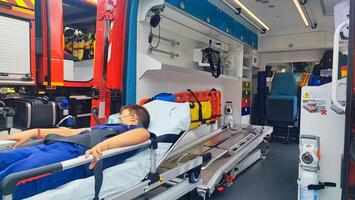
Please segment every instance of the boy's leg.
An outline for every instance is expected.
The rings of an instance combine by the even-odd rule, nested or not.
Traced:
[[[7,168],[8,166],[12,164],[28,157],[34,153],[40,152],[39,151],[39,149],[35,146],[33,147],[25,147],[14,149],[0,151],[0,172]],[[1,181],[3,179],[1,178],[0,178]]]
[[[48,145],[48,147],[31,155],[26,158],[14,163],[1,172],[0,173],[0,180],[10,174],[22,171],[28,170],[47,165],[75,158],[81,155],[73,148],[66,148],[67,144],[63,144],[64,147],[58,144],[54,145]],[[73,174],[71,169],[61,172],[21,185],[17,187],[15,195],[16,199],[22,199],[28,197],[46,190],[51,189],[70,181],[74,178],[76,179],[86,177],[81,174]],[[84,175],[86,170],[81,170]]]
[[[73,147],[66,144],[53,144],[51,145],[45,145],[41,148],[37,148],[31,149],[27,152],[20,149],[16,149],[10,152],[9,151],[9,155],[3,155],[6,156],[10,156],[14,154],[16,158],[10,160],[17,160],[0,172],[0,180],[1,180],[8,175],[14,173],[31,169],[59,162],[77,157],[78,153],[74,151]],[[5,157],[3,159],[7,160]]]

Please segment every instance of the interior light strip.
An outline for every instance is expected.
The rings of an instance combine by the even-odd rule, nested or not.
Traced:
[[[226,0],[221,0],[222,4],[223,3],[232,10],[233,10],[234,13],[241,16],[241,17],[257,29],[262,33],[265,33],[266,29],[263,28],[256,24],[254,24],[256,23],[241,13],[240,12],[236,7],[231,4]]]
[[[235,3],[243,10],[247,13],[256,21],[261,25],[267,30],[269,31],[271,29],[259,18],[247,7],[242,3],[241,2],[240,0],[234,0]]]
[[[299,0],[293,0],[293,2],[297,9],[305,25],[308,26],[310,25],[305,13],[300,4]]]

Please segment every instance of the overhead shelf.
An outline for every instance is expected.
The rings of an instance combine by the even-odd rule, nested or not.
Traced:
[[[250,54],[243,54],[243,58],[246,59],[252,59],[252,55]]]
[[[255,66],[255,65],[251,67],[254,69],[260,69],[260,67],[259,66]]]
[[[168,65],[166,64],[162,64],[161,67],[155,67],[150,69],[146,69],[145,71],[140,78],[143,78],[144,76],[147,72],[158,71],[167,71],[183,73],[201,76],[208,77],[212,78],[210,79],[214,79],[216,78],[212,77],[211,73],[207,71],[203,71],[198,69],[188,68],[183,67],[179,66]],[[232,80],[237,81],[243,80],[241,79],[243,78],[228,75],[222,74],[216,79]]]
[[[243,70],[246,70],[249,71],[253,69],[251,67],[243,66]]]
[[[210,77],[214,79],[216,78],[212,77],[211,73],[207,71],[204,71],[197,69],[188,68],[176,66],[168,65],[163,64],[162,66],[162,70],[164,70],[178,72],[191,74],[203,76]],[[228,75],[222,74],[216,79],[236,80],[241,80],[241,78]]]

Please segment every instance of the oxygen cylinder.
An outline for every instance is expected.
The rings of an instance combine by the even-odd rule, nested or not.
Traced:
[[[316,169],[302,169],[300,176],[299,184],[300,188],[300,200],[319,200],[319,190],[309,190],[308,187],[310,185],[318,185],[319,183],[319,177],[318,170]]]
[[[77,58],[78,58],[78,43],[79,37],[79,33],[77,30],[74,32],[73,47],[73,56]]]
[[[72,53],[74,57],[78,58],[78,42],[76,38],[73,40],[73,49]]]
[[[85,44],[84,39],[81,38],[78,43],[77,56],[78,60],[82,60],[84,55],[84,48]]]

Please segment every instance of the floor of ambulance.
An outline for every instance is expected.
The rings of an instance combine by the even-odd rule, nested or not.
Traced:
[[[298,158],[299,152],[297,144],[289,144],[271,143],[268,156],[266,160],[260,160],[238,176],[235,182],[231,187],[227,188],[222,192],[215,192],[211,199],[216,200],[222,199],[225,200],[284,200],[286,199],[291,200],[297,200],[297,185],[296,181],[298,176]]]

